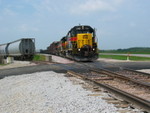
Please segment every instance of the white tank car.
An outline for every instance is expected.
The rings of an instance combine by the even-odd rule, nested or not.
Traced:
[[[4,56],[8,54],[7,48],[8,46],[7,45],[9,44],[3,44],[1,45],[0,46],[0,55]]]
[[[19,59],[32,59],[34,54],[35,54],[35,39],[33,38],[23,38],[18,40],[5,44],[5,47],[4,45],[0,45],[0,54],[6,56],[12,56]]]

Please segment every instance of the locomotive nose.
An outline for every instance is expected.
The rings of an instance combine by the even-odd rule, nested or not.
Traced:
[[[81,52],[83,56],[89,56],[89,55],[91,51],[91,46],[89,45],[85,45],[81,48]]]
[[[29,51],[29,50],[27,48],[25,51],[27,55]]]
[[[81,49],[81,50],[86,51],[91,51],[91,46],[89,45],[84,45]]]

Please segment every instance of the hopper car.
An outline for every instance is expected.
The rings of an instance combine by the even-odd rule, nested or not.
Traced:
[[[51,54],[53,54],[65,57],[78,61],[92,61],[97,59],[98,57],[98,52],[97,41],[95,31],[96,30],[87,25],[78,25],[80,26],[75,26],[72,28],[70,30],[67,34],[67,35],[60,39],[62,40],[55,42],[53,42],[47,49],[47,51]]]
[[[0,45],[0,56],[6,57],[4,58],[11,56],[9,57],[14,57],[15,59],[24,60],[32,60],[35,53],[35,39],[33,38],[23,38],[9,43],[3,44]]]

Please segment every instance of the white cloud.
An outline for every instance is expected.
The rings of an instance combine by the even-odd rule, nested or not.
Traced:
[[[130,22],[129,25],[131,27],[136,27],[136,23],[134,22]]]
[[[71,9],[71,13],[76,14],[87,14],[91,12],[100,11],[116,11],[118,6],[120,6],[123,2],[123,0],[87,0],[83,3],[80,3],[79,5],[79,2],[77,6],[77,3],[75,7],[74,5]]]
[[[15,16],[16,14],[14,11],[8,8],[4,8],[3,13],[4,14],[10,16]]]
[[[113,0],[115,4],[115,5],[119,5],[123,3],[125,1],[123,0]]]
[[[42,2],[41,3],[36,5],[36,8],[40,10],[43,9],[41,10],[46,10],[51,12],[52,10],[51,1],[47,0],[42,0]]]
[[[0,21],[4,20],[3,19],[1,15],[0,17]]]
[[[110,22],[115,21],[121,18],[121,16],[119,15],[106,15],[100,18],[98,18],[98,21],[101,22]]]
[[[41,0],[41,2],[35,2],[31,5],[36,9],[37,13],[39,13],[39,15],[44,14],[48,12],[49,13],[54,13],[62,11],[63,7],[64,9],[64,3],[63,6],[60,2],[59,4],[60,0],[57,4],[57,1],[55,0]]]
[[[35,27],[27,25],[28,24],[23,24],[19,26],[19,30],[23,32],[34,31],[39,31],[39,29]]]

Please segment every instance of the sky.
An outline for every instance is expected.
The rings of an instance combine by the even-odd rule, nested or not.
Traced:
[[[134,47],[150,47],[150,9],[149,4],[150,6],[150,0],[0,0],[0,44],[1,44],[17,40],[21,38],[35,38],[36,49],[45,49],[54,41],[59,41],[62,37],[66,35],[69,30],[73,27],[80,24],[83,25],[89,25],[96,29],[96,34],[98,42],[98,48],[103,50],[112,49],[120,49]]]

